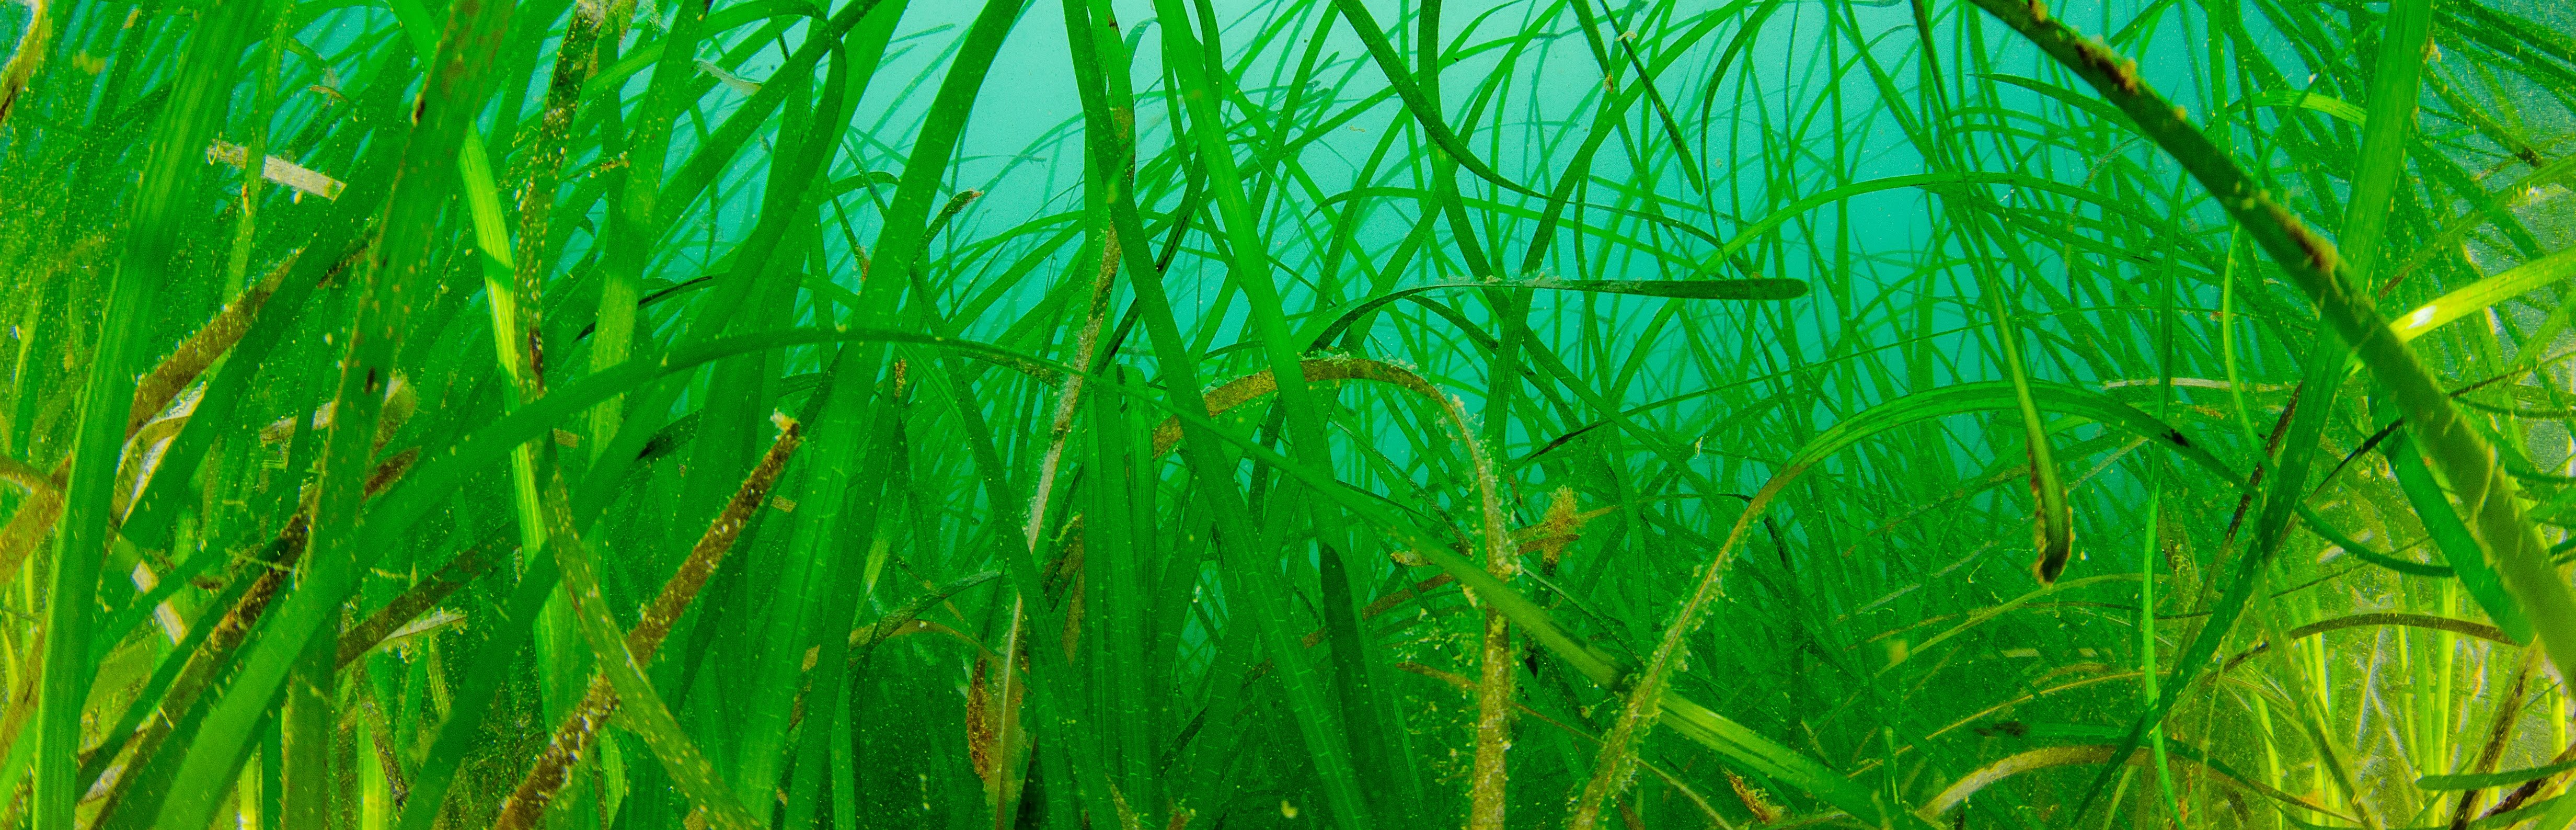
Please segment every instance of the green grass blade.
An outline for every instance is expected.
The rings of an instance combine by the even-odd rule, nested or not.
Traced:
[[[293,660],[326,623],[336,619],[335,607],[367,555],[351,545],[363,476],[369,467],[377,416],[383,409],[383,391],[394,375],[393,352],[406,330],[405,319],[423,288],[429,248],[436,236],[434,214],[448,189],[439,171],[452,164],[482,95],[481,72],[509,19],[509,7],[462,1],[453,9],[428,91],[421,105],[422,120],[406,143],[384,227],[380,266],[370,272],[359,314],[349,325],[335,405],[337,414],[322,457],[318,504],[313,513],[312,574],[257,640],[234,685],[216,706],[177,776],[186,785],[162,806],[161,821],[191,827],[208,821],[224,788],[210,782],[230,780],[245,758],[253,731],[277,697]]]
[[[92,606],[111,526],[111,498],[135,389],[135,374],[158,293],[169,276],[182,206],[195,188],[200,148],[211,140],[230,94],[232,64],[260,17],[261,3],[238,0],[211,8],[207,24],[196,33],[180,66],[174,100],[152,131],[147,166],[133,194],[128,242],[119,258],[89,378],[82,391],[80,429],[72,450],[72,466],[63,493],[63,512],[49,587],[36,727],[32,820],[47,827],[72,825],[82,709],[90,693]]]

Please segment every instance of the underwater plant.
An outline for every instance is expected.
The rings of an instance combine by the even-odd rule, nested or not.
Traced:
[[[1377,828],[2545,828],[2576,825],[2576,595],[2576,303],[2576,8],[2549,0],[1487,0],[383,0],[13,0],[0,15],[0,693],[0,828]]]

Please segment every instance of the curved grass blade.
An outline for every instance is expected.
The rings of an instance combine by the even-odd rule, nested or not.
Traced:
[[[2184,123],[2175,109],[2145,85],[2131,63],[2037,11],[2038,7],[1999,0],[1975,0],[1978,6],[2010,26],[2093,86],[2189,171],[2316,304],[2333,331],[2360,353],[2361,361],[2392,394],[2414,424],[2434,461],[2471,507],[2478,538],[2533,622],[2537,634],[2557,665],[2576,668],[2576,599],[2546,561],[2545,549],[2518,506],[2513,481],[2501,470],[2483,439],[2467,425],[2422,363],[2395,337],[2331,246],[2263,192],[2204,134]],[[2194,671],[2189,659],[2176,672]]]
[[[2449,292],[2392,320],[2388,327],[2392,335],[2402,341],[2411,341],[2453,321],[2483,312],[2506,301],[2544,287],[2560,284],[2576,273],[2576,247],[2571,247],[2523,264]]]
[[[93,828],[146,828],[174,786],[175,772],[207,710],[197,705],[205,692],[218,688],[225,673],[236,665],[239,654],[309,547],[309,498],[267,547],[266,556],[254,565],[259,575],[244,579],[237,600],[217,607],[226,609],[191,649],[175,652],[171,662],[181,668],[150,708],[152,717],[138,726],[130,723],[118,739],[132,745],[132,760],[102,799]],[[397,480],[410,461],[399,455],[380,467],[380,474],[371,475],[367,493],[373,496]],[[104,745],[84,770],[82,789],[88,791],[115,753]],[[166,742],[175,748],[171,753],[161,751]]]
[[[709,823],[727,830],[757,830],[764,826],[745,809],[663,703],[607,608],[587,545],[578,535],[566,504],[569,499],[560,470],[550,477],[544,501],[547,524],[547,541],[559,568],[579,629],[596,654],[599,671],[617,693],[631,729],[660,758],[667,773],[688,797],[707,812]]]
[[[2576,760],[2530,768],[2489,773],[2427,776],[2418,779],[2416,785],[2419,789],[2431,791],[2454,791],[2496,788],[2549,777],[2576,767]]]
[[[1394,302],[1438,290],[1467,288],[1488,289],[1499,287],[1576,291],[1685,299],[1786,300],[1804,296],[1809,289],[1805,281],[1781,278],[1751,278],[1743,279],[1651,280],[1575,280],[1543,279],[1494,283],[1470,281],[1448,282],[1405,288],[1352,303],[1322,319],[1326,320],[1314,336],[1301,338],[1309,352],[1338,338],[1367,315]]]
[[[2434,480],[2423,459],[2403,435],[2382,444],[2404,494],[2463,587],[2497,625],[2516,643],[2531,643],[2531,625],[2502,584],[2468,527],[2460,521],[2447,495]]]
[[[1917,814],[1928,823],[1937,823],[1937,819],[1981,791],[2014,776],[2043,769],[2068,766],[2087,766],[2112,762],[2119,757],[2111,744],[2045,747],[2029,750],[1998,760],[1966,775],[1941,792]],[[2237,776],[2191,758],[2204,773],[2284,803],[2297,804],[2321,814],[2347,821],[2356,820],[2257,780]],[[2128,766],[2142,766],[2153,762],[2142,754],[2132,752],[2123,763]]]
[[[30,17],[15,46],[7,63],[0,66],[0,124],[5,124],[35,72],[41,67],[51,38],[53,24],[50,0],[35,0],[29,4]]]
[[[1447,125],[1444,117],[1420,85],[1416,84],[1411,72],[1367,7],[1358,0],[1332,0],[1378,65],[1390,86],[1403,101],[1430,141],[1459,165],[1478,177],[1500,188],[1541,200],[1550,200],[1550,196],[1506,179],[1475,155]]]
[[[1254,441],[1217,430],[1204,416],[1188,413],[1184,403],[1165,403],[1143,389],[1122,390],[1154,404],[1197,429],[1185,430],[1185,454],[1189,435],[1206,435],[1233,444],[1237,449],[1307,483],[1318,494],[1361,517],[1483,598],[1526,634],[1600,686],[1630,689],[1634,673],[1605,651],[1576,639],[1555,623],[1549,614],[1480,566],[1452,550],[1435,535],[1386,511],[1384,504],[1360,495]],[[1659,701],[1660,719],[1677,732],[1714,749],[1764,775],[1811,793],[1867,822],[1889,813],[1873,794],[1828,767],[1677,694],[1666,692]],[[1400,385],[1430,390],[1429,383],[1418,381]]]
[[[458,767],[484,727],[487,712],[502,687],[517,654],[549,597],[554,594],[560,577],[553,557],[532,557],[517,586],[495,610],[499,612],[484,643],[477,650],[464,684],[452,692],[454,710],[437,728],[412,780],[413,794],[393,825],[400,830],[430,830],[445,803]]]
[[[89,378],[82,392],[79,427],[62,496],[63,516],[50,585],[36,723],[32,820],[47,827],[72,826],[83,704],[89,696],[93,602],[113,521],[112,492],[136,387],[133,368],[154,317],[154,299],[169,276],[185,204],[191,201],[203,150],[221,121],[235,76],[228,70],[259,21],[260,2],[235,0],[208,8],[176,72],[172,103],[153,130],[144,170],[133,196],[125,246],[114,272]],[[33,65],[32,55],[16,55],[8,70],[11,78],[0,91],[12,99]],[[47,31],[41,11],[29,35]]]
[[[803,437],[799,424],[780,417],[781,434],[645,612],[637,626],[626,634],[625,643],[639,662],[649,663],[674,623],[694,599],[754,515]],[[594,676],[586,695],[563,724],[558,727],[543,753],[502,805],[493,827],[511,830],[535,826],[556,793],[565,785],[573,762],[589,753],[599,728],[618,708],[618,699],[606,676]]]
[[[380,263],[365,276],[356,315],[347,328],[332,427],[325,438],[310,554],[315,563],[306,581],[257,640],[233,686],[216,705],[177,775],[180,781],[202,783],[231,779],[246,756],[253,733],[281,690],[289,669],[336,609],[370,552],[353,547],[359,504],[385,385],[392,381],[396,348],[408,330],[407,317],[423,293],[448,179],[438,173],[452,163],[482,100],[483,78],[508,24],[512,6],[481,0],[461,0],[451,8],[447,35],[440,44],[433,72],[416,111],[419,120],[405,146],[388,203]],[[199,826],[209,821],[225,788],[209,785],[183,788],[162,806],[160,821],[177,826]]]
[[[2282,633],[2283,640],[2290,642],[2334,631],[2366,626],[2400,626],[2452,633],[2503,645],[2516,645],[2500,628],[2468,621],[2436,616],[2401,612],[2377,612],[2350,615],[2303,625]],[[2230,657],[2223,664],[2222,671],[2229,670],[2270,649],[2273,645],[2268,641]]]

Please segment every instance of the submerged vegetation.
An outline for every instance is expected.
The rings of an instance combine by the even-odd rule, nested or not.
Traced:
[[[0,13],[0,457],[0,821],[2,828],[1516,827],[2549,828],[2576,822],[2576,610],[2562,565],[2575,547],[2576,12],[2549,0],[1726,0],[1722,2],[1342,0],[681,0],[15,0]]]

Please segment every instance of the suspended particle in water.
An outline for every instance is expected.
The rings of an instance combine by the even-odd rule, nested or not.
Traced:
[[[1283,798],[1280,807],[1283,817],[1293,819],[1297,817],[1299,813],[1298,807]]]

